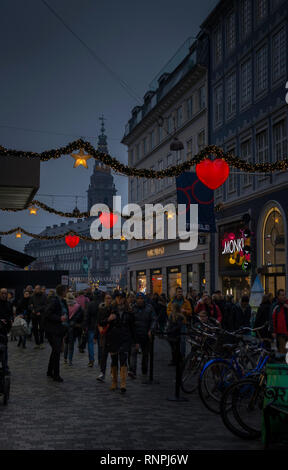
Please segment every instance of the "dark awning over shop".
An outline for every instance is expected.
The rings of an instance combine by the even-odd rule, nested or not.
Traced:
[[[7,262],[15,265],[19,267],[23,268],[27,266],[33,262],[36,258],[17,251],[10,248],[2,244],[0,244],[0,261]]]

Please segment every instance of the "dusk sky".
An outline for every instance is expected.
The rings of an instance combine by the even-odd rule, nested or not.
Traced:
[[[104,67],[95,61],[79,41],[66,29],[41,0],[1,0],[0,9],[1,96],[0,117],[0,144],[10,148],[39,151],[62,146],[82,136],[96,146],[100,127],[99,116],[103,113],[106,119],[105,125],[108,138],[109,153],[123,162],[127,162],[127,149],[120,142],[133,107],[138,104],[107,71]],[[150,83],[186,39],[197,35],[201,23],[216,4],[218,0],[204,0],[200,2],[192,0],[144,0],[107,0],[103,2],[96,0],[47,0],[75,33],[119,76],[127,83],[141,99],[148,90]],[[88,161],[89,170],[82,167],[73,170],[74,161],[69,155],[60,159],[41,163],[41,184],[36,198],[60,210],[73,210],[76,199],[63,197],[45,197],[40,195],[80,195],[78,207],[86,211],[86,194],[95,160]],[[29,215],[28,210],[14,214],[1,213],[0,231],[20,226],[38,234],[46,225],[59,224],[67,220],[41,211],[35,216]],[[115,181],[118,192],[123,198],[123,202],[127,202],[127,176],[116,176]],[[14,235],[2,238],[2,243],[21,251],[29,239],[16,240]]]

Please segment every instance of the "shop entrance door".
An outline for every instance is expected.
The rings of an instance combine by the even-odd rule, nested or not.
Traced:
[[[275,296],[278,289],[284,289],[285,291],[285,275],[268,274],[270,275],[265,275],[265,294],[272,293],[274,297]]]

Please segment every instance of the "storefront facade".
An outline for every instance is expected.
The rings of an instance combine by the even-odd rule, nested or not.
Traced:
[[[217,222],[215,269],[216,288],[220,289],[226,295],[231,294],[236,301],[244,294],[249,294],[257,273],[259,274],[265,293],[272,293],[274,297],[278,289],[283,289],[288,293],[288,280],[287,227],[288,213],[285,198],[287,190],[280,190],[268,193],[237,206],[237,212],[233,207],[223,210]],[[243,268],[244,256],[243,247],[249,245],[247,251],[250,264],[247,269]],[[244,224],[243,219],[247,221],[247,216],[250,220],[247,225],[250,237],[245,238],[243,231]]]
[[[210,271],[209,254],[209,245],[210,235],[207,234],[201,237],[201,244],[197,247],[195,251],[179,251],[179,241],[164,241],[152,248],[148,245],[130,251],[128,267],[129,290],[137,292],[165,294],[172,298],[175,294],[177,286],[181,286],[185,296],[189,289],[194,289],[200,292],[209,288]]]

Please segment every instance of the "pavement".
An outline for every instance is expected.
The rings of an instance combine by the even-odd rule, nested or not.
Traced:
[[[17,348],[17,342],[9,342],[9,364],[11,371],[11,392],[8,406],[3,406],[0,397],[0,419],[1,425],[0,446],[0,450],[205,450],[263,450],[261,440],[253,441],[244,441],[232,435],[224,426],[220,417],[209,412],[201,402],[197,392],[192,395],[187,395],[189,402],[175,402],[167,401],[167,397],[174,395],[174,386],[175,368],[166,366],[170,359],[169,345],[165,340],[155,339],[155,378],[159,380],[159,384],[148,385],[142,384],[141,376],[135,380],[128,378],[126,395],[120,395],[119,391],[113,392],[109,390],[111,378],[107,377],[106,383],[97,383],[98,367],[88,368],[87,352],[80,354],[76,346],[72,368],[63,364],[63,355],[61,355],[61,375],[64,379],[64,383],[57,383],[46,377],[47,365],[51,347],[46,342],[44,350],[34,350],[34,342],[27,341],[27,349]]]

